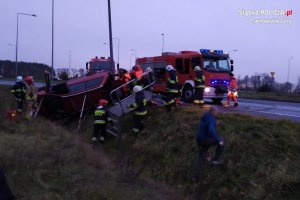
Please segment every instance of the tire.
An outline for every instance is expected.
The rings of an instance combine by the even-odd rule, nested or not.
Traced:
[[[187,85],[185,86],[184,87],[182,93],[182,97],[185,101],[187,103],[192,103],[193,101],[193,92],[194,94],[193,89],[194,88],[190,85]]]
[[[220,104],[222,102],[223,98],[212,98],[212,101],[217,104]]]

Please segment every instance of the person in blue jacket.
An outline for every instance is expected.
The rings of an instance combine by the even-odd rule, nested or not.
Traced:
[[[197,133],[197,137],[196,137],[198,149],[198,158],[196,163],[195,172],[193,180],[198,181],[199,179],[201,164],[203,161],[208,155],[207,155],[209,148],[213,146],[217,146],[214,157],[211,161],[212,164],[223,164],[224,141],[224,140],[217,132],[217,119],[218,109],[215,107],[210,107],[209,111],[205,113],[201,119],[199,127]]]

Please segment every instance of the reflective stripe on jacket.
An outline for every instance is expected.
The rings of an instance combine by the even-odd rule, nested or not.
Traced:
[[[98,106],[95,111],[94,114],[94,124],[105,124],[110,121],[111,121],[111,119],[108,115],[105,107],[101,106]]]
[[[228,87],[229,92],[230,91],[233,91],[234,92],[238,90],[238,85],[237,81],[235,77],[231,77],[230,80]]]
[[[169,72],[170,77],[169,78],[167,81],[167,90],[166,92],[174,93],[178,93],[178,78],[176,74],[176,72],[177,71],[173,70]]]
[[[139,91],[141,92],[136,93],[135,99],[135,103],[134,103],[129,106],[130,108],[135,110],[134,114],[137,115],[146,115],[147,113],[146,104],[147,106],[147,101],[146,99],[143,91]]]
[[[11,89],[11,93],[15,95],[16,99],[20,99],[25,98],[26,92],[26,87],[25,83],[19,82],[20,83],[16,83]]]
[[[203,71],[198,71],[196,72],[195,83],[195,88],[204,88],[205,86],[205,77],[202,72]]]

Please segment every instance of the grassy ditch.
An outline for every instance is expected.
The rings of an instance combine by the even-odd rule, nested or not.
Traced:
[[[300,94],[286,93],[282,93],[264,92],[252,92],[240,91],[239,93],[239,97],[244,98],[250,99],[267,100],[280,101],[284,101],[291,102],[300,103]]]

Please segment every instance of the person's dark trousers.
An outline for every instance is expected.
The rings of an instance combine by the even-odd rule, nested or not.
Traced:
[[[197,100],[195,101],[193,102],[200,105],[201,105],[205,102],[203,100],[204,88],[195,88],[194,96],[194,100]]]
[[[144,115],[138,115],[134,114],[134,124],[133,131],[138,133],[139,132],[144,128],[144,126],[142,122],[144,117]]]
[[[17,111],[20,112],[22,112],[23,108],[24,102],[22,98],[16,98],[17,107]]]
[[[168,92],[166,97],[165,99],[166,103],[165,107],[167,111],[171,111],[171,108],[172,106],[176,107],[175,99],[179,96],[178,95],[177,93]]]
[[[10,200],[14,199],[14,198],[10,190],[6,181],[6,179],[1,167],[0,168],[0,200]]]
[[[94,128],[93,137],[94,137],[98,138],[100,134],[100,137],[106,137],[106,124],[94,124]]]
[[[213,160],[218,160],[223,159],[224,145],[222,146],[217,143],[219,142],[213,139],[208,139],[206,140],[197,140],[198,152],[198,157],[196,163],[194,175],[195,180],[199,180],[200,176],[201,166],[203,162],[206,158],[208,156],[208,152],[209,148],[213,146],[217,146]]]

